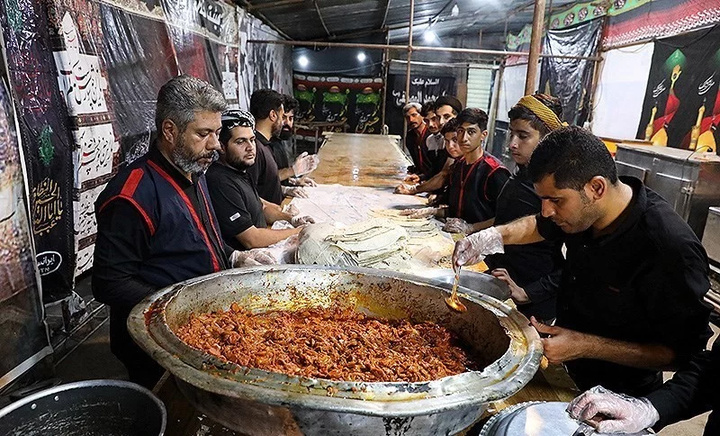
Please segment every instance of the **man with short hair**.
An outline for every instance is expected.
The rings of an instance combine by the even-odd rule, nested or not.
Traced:
[[[416,102],[407,103],[403,108],[403,114],[407,123],[408,128],[405,138],[405,145],[411,157],[413,164],[407,170],[410,175],[419,175],[430,169],[430,164],[425,143],[426,138],[429,132],[426,124],[421,113],[423,106]]]
[[[126,367],[132,381],[151,389],[164,370],[132,341],[126,327],[126,321],[132,308],[144,298],[165,286],[239,265],[245,260],[268,263],[273,261],[263,252],[238,253],[225,245],[219,235],[219,227],[208,195],[204,172],[216,158],[219,150],[218,134],[221,127],[221,114],[226,105],[223,95],[206,82],[183,74],[168,81],[159,91],[156,109],[157,138],[145,155],[125,167],[111,180],[95,202],[98,229],[95,247],[92,286],[95,299],[110,306],[110,349]]]
[[[566,259],[559,288],[556,326],[548,326],[530,318],[538,332],[550,336],[542,339],[545,355],[551,363],[563,363],[579,388],[584,390],[600,384],[614,391],[636,396],[647,394],[662,384],[662,370],[679,366],[687,362],[692,354],[704,347],[708,338],[709,309],[701,301],[709,288],[707,256],[703,247],[690,228],[666,201],[634,177],[618,177],[614,160],[600,139],[579,127],[566,127],[549,133],[535,149],[529,162],[528,173],[542,202],[541,213],[529,216],[470,235],[456,244],[453,260],[455,266],[476,263],[491,254],[502,253],[505,245],[521,245],[548,240],[563,242],[566,248]]]
[[[445,143],[442,131],[445,124],[451,119],[455,119],[460,111],[462,111],[462,104],[457,98],[450,96],[441,96],[429,106],[426,115],[428,126],[429,134],[426,140],[426,146],[432,165],[430,172],[424,175],[424,179],[430,179],[444,169],[447,165],[453,163],[448,161],[448,155],[445,149]]]
[[[212,202],[218,218],[221,234],[227,244],[238,250],[267,247],[300,232],[303,224],[313,222],[310,217],[295,217],[283,212],[278,205],[261,200],[249,175],[246,170],[255,163],[256,153],[255,129],[254,118],[250,113],[240,110],[231,110],[223,113],[220,140],[222,151],[219,161],[211,165],[207,172],[208,185]],[[284,220],[298,226],[291,229],[271,229],[266,226],[280,220]]]
[[[294,185],[294,187],[282,186],[283,194],[294,197],[305,197],[308,195],[300,188],[303,186],[316,186],[315,182],[305,175],[315,170],[319,163],[319,158],[315,155],[309,155],[305,151],[290,166],[290,152],[286,144],[292,137],[294,121],[294,114],[299,105],[298,101],[293,97],[289,95],[283,95],[283,105],[284,111],[282,128],[280,134],[271,138],[269,144],[274,159],[279,169],[279,177],[282,183]]]
[[[496,211],[496,202],[499,195],[510,176],[509,172],[498,159],[483,150],[483,145],[488,133],[487,128],[488,116],[482,109],[466,108],[458,116],[458,142],[464,156],[455,166],[451,175],[448,190],[448,216],[458,218],[481,228],[486,221],[494,219]]]
[[[256,156],[255,163],[247,170],[255,183],[257,191],[262,199],[279,205],[284,198],[281,186],[278,167],[274,159],[270,146],[270,142],[273,136],[279,136],[282,130],[284,111],[282,94],[270,89],[260,89],[252,93],[250,104],[250,111],[256,121]]]

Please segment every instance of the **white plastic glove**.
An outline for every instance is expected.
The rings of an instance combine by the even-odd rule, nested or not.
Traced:
[[[316,223],[312,217],[308,216],[293,216],[291,220],[291,224],[295,227],[303,226],[303,225]]]
[[[399,194],[412,195],[416,193],[417,189],[417,185],[403,183],[401,184],[395,188],[394,193]]]
[[[300,212],[298,208],[294,205],[290,203],[282,207],[282,212],[287,214],[291,216],[292,217],[298,215]]]
[[[637,398],[615,393],[600,386],[596,386],[577,397],[568,405],[567,412],[575,419],[588,422],[595,427],[598,433],[636,433],[653,426],[659,419],[659,413],[647,398]],[[600,419],[594,419],[599,414],[605,415]]]
[[[488,255],[499,253],[504,253],[504,246],[502,236],[496,227],[491,227],[470,235],[456,242],[453,257],[453,266],[457,267],[468,264],[476,264],[482,261]]]
[[[402,216],[406,216],[410,218],[428,218],[433,216],[439,212],[440,208],[432,207],[426,207],[422,208],[418,208],[401,210],[399,214]]]
[[[473,230],[473,226],[460,218],[448,218],[443,228],[444,231],[451,233],[457,233],[470,234]]]
[[[272,265],[277,263],[276,260],[268,250],[264,249],[252,249],[244,251],[236,250],[231,254],[230,261],[233,268],[237,268],[247,266]]]
[[[306,176],[303,176],[299,177],[292,177],[288,179],[289,183],[296,186],[317,187],[317,183],[311,178]]]
[[[305,190],[301,187],[293,187],[281,186],[283,195],[292,197],[305,198],[309,198],[309,196]]]
[[[309,173],[315,170],[319,164],[320,161],[318,155],[310,155],[309,156],[307,152],[303,152],[300,156],[298,156],[292,166],[295,177],[298,177]]]

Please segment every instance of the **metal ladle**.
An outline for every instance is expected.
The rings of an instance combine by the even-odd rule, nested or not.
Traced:
[[[444,299],[448,307],[457,312],[463,312],[467,311],[467,307],[461,302],[457,294],[457,289],[459,284],[460,274],[461,267],[459,265],[455,271],[454,283],[453,284],[451,296]]]

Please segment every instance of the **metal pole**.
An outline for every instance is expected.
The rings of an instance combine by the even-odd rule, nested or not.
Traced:
[[[405,104],[410,103],[410,95],[411,73],[411,60],[413,48],[413,32],[414,10],[415,0],[411,0],[410,5],[410,14],[409,31],[407,51],[406,83],[405,84]]]
[[[499,68],[496,74],[493,88],[491,106],[489,110],[490,121],[488,127],[489,133],[485,149],[492,153],[495,133],[495,127],[497,118],[500,95],[500,89],[502,82],[505,66],[504,62]]]
[[[389,50],[385,49],[383,52],[383,81],[384,79],[383,88],[382,106],[381,117],[381,132],[384,127],[386,123],[387,90],[388,86],[389,71],[390,67]],[[386,33],[386,43],[389,39],[389,33]]]
[[[408,46],[404,45],[383,44],[353,43],[324,42],[283,40],[248,40],[247,43],[257,43],[287,45],[292,46],[321,47],[356,48],[374,49],[381,50],[387,49],[394,50],[408,50]],[[514,56],[525,57],[529,56],[528,52],[509,51],[447,47],[425,46],[412,46],[412,51],[432,51],[486,55],[498,57]],[[539,57],[557,58],[564,59],[577,59],[595,61],[600,61],[602,58],[598,56],[579,56],[565,55],[539,54]]]
[[[542,47],[541,47],[544,22],[545,8],[545,0],[535,0],[534,16],[532,28],[530,54],[529,54],[525,88],[525,95],[532,94],[535,90],[535,83],[537,79],[538,71],[538,63]]]

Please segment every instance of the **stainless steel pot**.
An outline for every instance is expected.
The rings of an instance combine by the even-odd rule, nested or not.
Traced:
[[[340,269],[322,266],[285,265],[230,270],[184,282],[158,291],[134,308],[128,321],[129,332],[138,344],[177,378],[180,389],[199,410],[229,428],[251,435],[346,435],[423,435],[454,434],[468,427],[480,417],[489,402],[509,397],[521,389],[536,373],[542,353],[539,337],[520,313],[494,298],[475,293],[464,295],[468,311],[461,314],[449,311],[444,301],[449,291],[415,276],[368,269]],[[189,347],[176,337],[173,330],[186,322],[192,312],[205,313],[214,310],[227,310],[233,301],[255,312],[329,305],[334,301],[350,304],[359,311],[388,318],[434,321],[454,331],[485,356],[488,366],[482,371],[470,372],[421,383],[362,383],[303,378],[238,366]]]
[[[92,435],[115,436],[161,436],[165,433],[166,411],[163,403],[148,390],[136,384],[124,381],[112,380],[90,380],[61,385],[41,391],[9,405],[0,410],[0,434],[7,436],[85,436]]]

